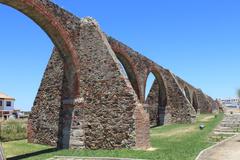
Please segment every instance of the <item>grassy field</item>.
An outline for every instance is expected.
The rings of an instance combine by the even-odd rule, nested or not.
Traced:
[[[150,151],[132,150],[123,149],[121,150],[99,150],[95,151],[87,150],[61,150],[30,157],[26,159],[36,160],[40,160],[49,158],[55,156],[72,156],[95,157],[111,157],[132,158],[136,158],[158,160],[193,160],[197,156],[200,151],[204,149],[213,144],[209,136],[215,126],[222,120],[223,116],[222,113],[216,117],[213,115],[200,115],[196,123],[194,124],[178,124],[165,126],[151,129],[151,142],[152,146],[155,150]],[[29,144],[24,139],[19,141],[15,141],[3,143],[5,154],[9,157],[41,150],[48,149],[49,147],[41,145]],[[203,123],[207,127],[203,130],[199,130],[199,125]]]
[[[19,119],[17,120],[12,120],[4,121],[0,122],[0,141],[3,142],[26,139],[27,138],[26,131],[27,123],[27,119]]]

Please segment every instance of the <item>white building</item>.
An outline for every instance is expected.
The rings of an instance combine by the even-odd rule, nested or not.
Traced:
[[[14,106],[15,98],[9,96],[5,94],[0,92],[0,110],[3,111],[10,111],[14,110]]]
[[[221,101],[223,105],[228,107],[239,108],[240,106],[240,99],[236,98],[229,98],[227,99],[221,99]]]

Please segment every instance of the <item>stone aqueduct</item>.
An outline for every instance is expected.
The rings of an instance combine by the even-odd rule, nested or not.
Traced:
[[[108,36],[101,31],[96,21],[91,18],[85,18],[81,19],[64,10],[51,2],[47,0],[0,0],[0,3],[13,7],[23,13],[37,23],[49,36],[55,45],[52,55],[47,67],[34,103],[29,120],[28,129],[28,138],[29,142],[58,146],[60,148],[88,148],[95,149],[104,148],[108,149],[119,148],[140,148],[144,149],[150,147],[149,138],[149,127],[174,123],[193,123],[198,113],[214,112],[218,110],[218,105],[213,99],[175,75],[122,43]],[[156,79],[146,100],[145,99],[145,89],[146,83],[149,73],[153,73]],[[127,76],[123,73],[120,61],[126,70]]]

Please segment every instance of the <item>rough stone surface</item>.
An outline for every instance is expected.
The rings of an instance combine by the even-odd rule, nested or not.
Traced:
[[[193,106],[195,110],[196,111],[200,113],[209,113],[218,112],[220,105],[214,100],[210,97],[203,93],[201,89],[197,89],[188,83],[181,79],[182,78],[177,77],[178,81],[178,82],[180,86],[187,98]]]
[[[81,68],[79,71],[80,76],[78,84],[79,89],[79,93],[76,97],[72,97],[72,90],[76,87],[72,81],[74,75],[63,70],[69,70],[66,65],[62,70],[50,71],[49,69],[54,69],[57,65],[64,64],[64,61],[56,51],[54,55],[58,54],[58,59],[50,59],[56,63],[54,66],[48,65],[39,91],[33,111],[29,119],[29,142],[46,143],[54,145],[58,143],[59,147],[66,148],[89,148],[94,149],[105,148],[109,149],[118,148],[131,148],[135,147],[145,149],[149,147],[149,121],[147,113],[144,110],[142,104],[139,103],[138,98],[131,86],[127,78],[121,71],[120,65],[117,58],[111,49],[105,36],[101,32],[94,20],[89,18],[81,20],[81,25],[79,29],[79,51]],[[38,126],[38,132],[32,128],[38,123],[37,115],[39,110],[47,111],[46,108],[50,105],[42,105],[46,101],[44,97],[40,95],[42,90],[50,96],[58,95],[48,89],[48,84],[44,82],[57,80],[56,84],[60,84],[59,92],[61,93],[60,99],[54,99],[60,102],[55,108],[56,117],[61,119],[53,122],[59,123],[58,132],[54,131],[58,136],[55,141],[51,143],[47,142],[51,135],[47,130],[43,138],[41,131],[43,126]],[[56,79],[54,73],[62,76]],[[54,125],[47,125],[51,127]]]
[[[91,18],[85,18],[81,19],[62,9],[48,0],[24,0],[18,1],[4,0],[0,0],[0,3],[10,6],[20,11],[33,20],[49,35],[56,47],[49,62],[45,72],[30,115],[28,127],[28,138],[29,142],[52,145],[61,148],[84,148],[97,149],[134,148],[146,149],[150,147],[149,131],[150,121],[152,126],[176,123],[193,123],[198,112],[211,112],[218,107],[211,98],[202,93],[202,91],[193,87],[170,72],[122,43],[102,33],[96,21]],[[148,97],[145,101],[145,93],[146,83],[148,76],[152,72],[156,78]],[[122,71],[121,62],[126,71],[127,75]],[[144,109],[144,108],[150,113],[148,114]]]
[[[130,70],[135,73],[129,79],[131,83],[138,84],[137,90],[135,89],[136,94],[139,95],[139,99],[142,104],[144,104],[146,110],[148,110],[150,114],[150,119],[152,123],[151,125],[153,126],[157,124],[186,123],[190,123],[195,121],[196,113],[192,105],[186,97],[179,84],[177,79],[175,75],[170,72],[169,70],[165,69],[132,49],[120,42],[110,37],[109,36],[108,40],[113,50],[118,57],[123,57],[119,60],[125,59],[130,65],[125,67],[126,71]],[[155,86],[152,87],[150,94],[145,102],[145,91],[146,83],[148,76],[151,71],[155,76],[157,82],[154,83]],[[158,84],[158,88],[155,88],[156,84]],[[129,66],[132,68],[129,70]],[[158,117],[156,120],[156,115]],[[159,87],[160,89],[158,92]]]
[[[63,79],[63,71],[64,65],[59,53],[56,49],[55,49],[52,55],[48,64],[37,95],[35,99],[33,107],[29,119],[28,138],[29,142],[36,143],[54,145],[56,145],[58,141],[59,119],[60,110],[61,106]]]

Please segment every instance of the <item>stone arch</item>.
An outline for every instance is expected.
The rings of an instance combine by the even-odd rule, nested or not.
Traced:
[[[121,54],[117,52],[118,53],[115,53],[118,59],[124,68],[126,72],[128,78],[135,92],[139,99],[140,99],[140,92],[138,79],[136,74],[136,70],[132,62],[130,57],[128,55],[122,54]]]
[[[192,99],[192,104],[197,114],[199,108],[198,101],[197,97],[196,92],[193,92]]]
[[[54,7],[57,8],[54,4],[46,0],[42,1],[38,0],[22,0],[14,1],[4,0],[0,0],[0,4],[3,4],[19,11],[24,14],[31,19],[47,34],[64,58],[64,60],[70,64],[73,64],[72,68],[73,67],[78,67],[77,63],[79,56],[78,58],[77,52],[74,46],[72,43],[70,34],[67,30],[65,26],[60,22],[59,18],[56,13],[53,12]]]
[[[189,89],[186,85],[184,88],[184,90],[185,94],[190,103],[191,103],[191,98]]]
[[[146,90],[146,84],[149,74],[152,73],[155,77],[155,79],[150,91],[145,102],[146,108],[149,114],[151,127],[152,126],[157,126],[164,125],[165,121],[165,115],[167,103],[166,86],[164,81],[160,72],[156,70],[153,70],[149,71],[146,78],[144,90]]]
[[[46,141],[36,140],[37,134],[43,132],[39,132],[35,124],[44,125],[39,122],[38,117],[35,117],[34,114],[30,114],[28,125],[28,138],[29,142],[38,143],[42,143],[52,145],[56,145],[56,143],[62,143],[57,139],[60,135],[56,138],[56,133],[60,133],[60,127],[51,127],[58,124],[54,124],[65,120],[60,116],[65,114],[64,108],[73,108],[73,104],[61,104],[61,100],[64,100],[64,98],[71,100],[75,98],[79,95],[78,78],[79,78],[77,70],[79,67],[79,57],[77,51],[74,46],[71,34],[67,27],[62,21],[61,17],[57,15],[57,11],[60,12],[64,12],[59,8],[49,1],[45,0],[22,0],[14,1],[4,0],[0,0],[0,4],[8,6],[19,11],[35,22],[49,37],[52,41],[55,46],[54,51],[54,56],[50,59],[57,59],[62,58],[64,63],[59,66],[60,64],[55,64],[50,60],[51,63],[47,64],[52,68],[56,67],[60,68],[64,68],[66,75],[64,82],[68,88],[64,91],[68,90],[64,95],[63,99],[58,99],[59,104],[52,105],[52,111],[54,107],[59,107],[56,105],[61,105],[63,110],[58,111],[51,117],[55,119],[48,123],[53,124],[48,130],[44,131],[52,138]],[[33,105],[32,113],[41,112],[43,115],[49,112],[46,108],[39,110],[37,106],[44,105],[39,102],[35,102],[40,98],[39,95],[44,95],[44,91],[40,89]],[[53,90],[59,88],[53,84],[51,88]],[[48,76],[49,71],[45,72],[45,76]],[[54,97],[61,96],[63,95],[54,95]],[[43,80],[41,85],[45,86]],[[58,53],[61,57],[56,57]],[[57,80],[61,81],[60,79]]]

